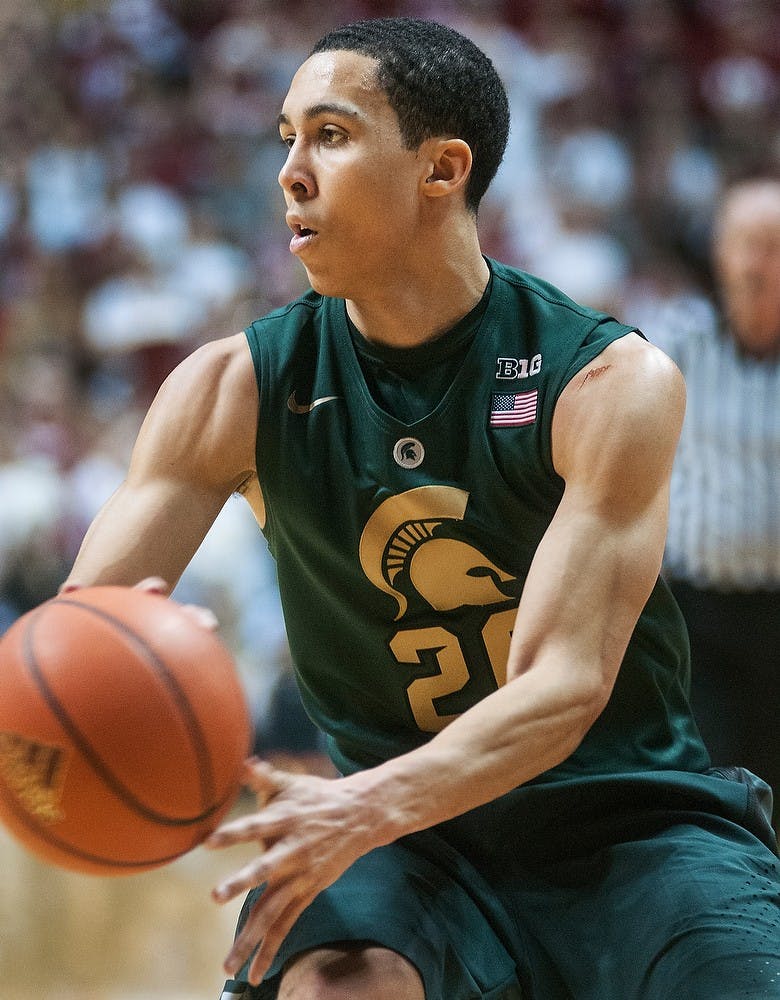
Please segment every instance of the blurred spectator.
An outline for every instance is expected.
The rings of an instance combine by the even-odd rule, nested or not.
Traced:
[[[99,241],[104,234],[108,224],[106,193],[107,176],[105,160],[97,148],[56,140],[51,144],[38,148],[29,157],[27,168],[27,196],[29,229],[35,241],[44,251],[55,253]]]
[[[744,765],[771,783],[780,795],[780,732],[776,721],[780,698],[780,179],[758,179],[732,185],[724,195],[715,226],[713,252],[721,299],[722,317],[700,300],[681,298],[644,331],[676,360],[687,380],[688,405],[673,477],[666,571],[689,626],[692,655],[694,708],[715,763]]]

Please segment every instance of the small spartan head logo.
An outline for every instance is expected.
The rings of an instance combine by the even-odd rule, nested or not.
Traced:
[[[413,469],[418,467],[422,462],[424,458],[425,452],[423,445],[419,440],[411,437],[407,437],[398,440],[395,445],[393,451],[393,456],[396,463],[400,466],[407,469]]]
[[[61,805],[66,765],[66,751],[60,747],[43,744],[14,733],[0,732],[0,779],[17,798],[24,809],[37,820],[49,824],[60,822],[64,817]]]

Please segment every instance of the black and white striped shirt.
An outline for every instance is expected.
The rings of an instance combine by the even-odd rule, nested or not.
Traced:
[[[719,325],[715,312],[704,299],[682,299],[642,329],[648,338],[668,354],[679,366],[687,383],[687,409],[672,478],[670,518],[665,560],[666,575],[702,587],[725,590],[780,589],[780,360],[759,360],[743,355],[733,339]]]

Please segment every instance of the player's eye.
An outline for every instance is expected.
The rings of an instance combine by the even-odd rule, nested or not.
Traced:
[[[320,130],[320,137],[322,142],[326,145],[337,145],[346,140],[347,136],[342,130],[331,126],[323,126]]]

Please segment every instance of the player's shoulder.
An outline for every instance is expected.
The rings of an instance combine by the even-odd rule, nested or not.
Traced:
[[[204,344],[181,361],[164,381],[147,412],[135,447],[132,468],[136,476],[168,477],[172,474],[179,480],[221,490],[233,490],[251,475],[254,465],[255,430],[259,406],[251,359],[242,334]]]
[[[639,382],[650,383],[654,389],[661,390],[666,388],[668,392],[685,392],[685,382],[676,362],[662,349],[644,338],[637,330],[613,341],[602,353],[614,359],[629,380]]]
[[[645,476],[644,468],[649,480],[657,481],[670,470],[685,411],[685,386],[680,371],[667,355],[634,332],[610,343],[568,383],[557,403],[553,431],[556,470],[567,480],[579,470],[583,482],[594,480],[594,468],[608,471],[601,481],[604,485],[611,476],[615,483],[607,488],[612,496],[616,486],[625,485],[628,479]]]
[[[605,364],[615,365],[626,384],[635,388],[644,386],[658,393],[676,394],[680,393],[684,395],[684,379],[676,363],[667,353],[643,337],[637,330],[611,342],[594,360],[593,365],[597,366]]]
[[[661,417],[665,420],[676,414],[681,418],[685,405],[685,382],[677,366],[664,352],[646,340],[636,331],[612,341],[574,376],[559,399],[556,413],[560,415],[568,413],[573,415],[575,426],[584,415],[592,423],[594,413],[607,413],[628,421],[636,427],[652,426],[655,418]]]
[[[252,360],[244,335],[240,333],[205,343],[183,359],[169,375],[161,387],[150,411],[152,415],[164,413],[167,424],[174,422],[182,428],[210,428],[209,438],[223,438],[246,424],[246,415],[258,411],[258,395]]]
[[[272,335],[278,335],[278,331],[287,327],[295,327],[307,322],[316,314],[320,313],[324,305],[329,301],[327,297],[310,289],[295,299],[262,315],[249,324],[245,332],[251,339],[253,333],[259,334],[268,330],[272,331]]]
[[[184,390],[204,392],[219,390],[226,382],[240,381],[252,375],[252,362],[245,335],[241,332],[230,336],[206,342],[185,358],[169,376],[169,381],[176,381]]]

